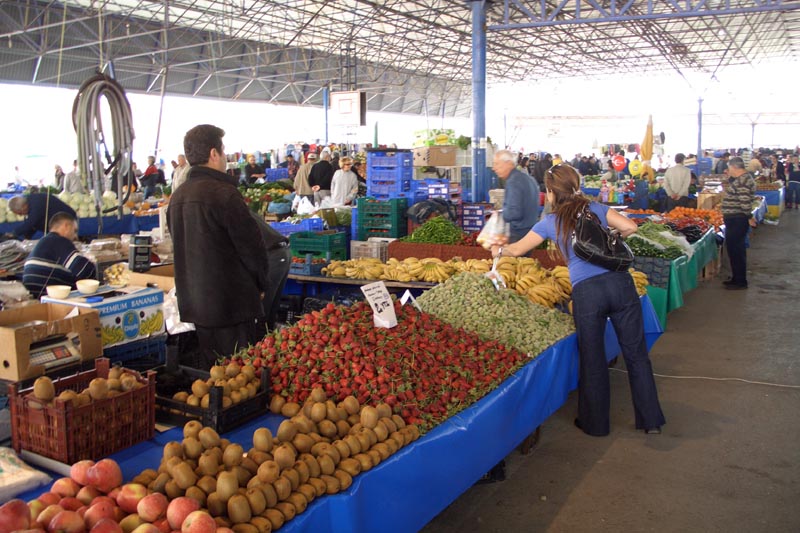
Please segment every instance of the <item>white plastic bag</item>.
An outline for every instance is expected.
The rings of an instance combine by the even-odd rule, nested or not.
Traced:
[[[316,210],[314,204],[306,197],[304,197],[299,200],[296,210],[297,215],[309,215],[313,214]]]
[[[23,493],[45,484],[51,481],[51,477],[44,473],[32,468],[20,459],[11,448],[0,447],[0,491],[0,502],[6,502]]]
[[[166,326],[168,333],[172,335],[176,335],[180,333],[195,331],[195,326],[191,323],[181,322],[179,312],[176,291],[174,287],[164,297],[163,307]]]
[[[485,249],[489,250],[494,246],[502,246],[508,243],[510,234],[510,225],[503,219],[501,211],[494,211],[486,223],[476,239],[477,243],[481,245]]]

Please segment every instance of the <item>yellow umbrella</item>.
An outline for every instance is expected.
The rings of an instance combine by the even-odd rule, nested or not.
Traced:
[[[653,154],[653,131],[652,114],[649,117],[644,139],[642,143],[640,153],[643,165],[641,174],[641,178],[651,182],[655,180],[655,174],[651,166],[651,161]]]

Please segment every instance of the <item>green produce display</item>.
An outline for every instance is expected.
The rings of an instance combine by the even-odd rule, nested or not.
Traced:
[[[638,236],[643,237],[666,248],[673,247],[678,247],[684,251],[682,252],[690,255],[692,252],[691,246],[683,235],[675,233],[666,225],[656,223],[649,220],[641,225],[634,236]]]
[[[644,257],[654,257],[672,260],[683,255],[683,251],[678,247],[673,245],[660,249],[644,240],[632,236],[625,240],[626,242],[631,249],[635,256]]]
[[[438,216],[428,220],[410,235],[399,240],[407,242],[435,244],[445,244],[449,245],[461,243],[463,236],[463,231],[450,221],[443,217]]]
[[[456,327],[477,333],[481,338],[500,341],[534,357],[559,340],[575,332],[572,316],[557,310],[546,308],[511,290],[496,290],[491,280],[483,274],[464,272],[425,292],[417,300],[423,310]]]

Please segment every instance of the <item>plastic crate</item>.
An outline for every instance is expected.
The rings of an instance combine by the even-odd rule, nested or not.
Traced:
[[[383,229],[359,229],[359,241],[365,241],[371,238],[386,238],[397,239],[407,235],[407,228],[405,225],[403,228]]]
[[[367,150],[367,168],[374,167],[413,167],[413,153],[409,150],[388,151],[382,150]]]
[[[358,216],[362,217],[366,215],[380,214],[389,215],[395,213],[405,213],[408,203],[408,199],[403,197],[384,200],[380,200],[367,198],[359,198],[357,201]]]
[[[315,217],[300,220],[297,224],[286,222],[270,222],[271,227],[280,233],[284,236],[289,236],[300,231],[309,232],[320,231],[324,230],[324,221],[320,218]]]
[[[132,372],[141,387],[101,400],[96,400],[76,408],[69,402],[57,399],[49,405],[43,405],[32,396],[32,388],[20,390],[15,382],[9,388],[11,407],[13,448],[18,452],[25,450],[70,465],[82,459],[99,460],[116,452],[153,437],[155,421],[155,396],[156,372],[148,371],[145,376],[137,372]],[[75,375],[54,380],[56,396],[66,390],[82,391],[97,377],[107,378],[111,365],[108,358],[100,358],[95,361],[95,368]]]
[[[379,241],[359,241],[355,240],[350,243],[350,259],[369,258],[377,258],[385,263],[388,258],[388,243]]]
[[[413,180],[409,179],[403,179],[401,180],[392,180],[370,181],[367,184],[367,192],[368,196],[377,195],[401,193],[406,193],[411,192],[411,184]]]
[[[169,364],[158,368],[158,386],[155,398],[155,419],[162,423],[179,426],[183,426],[187,421],[196,420],[222,434],[240,426],[252,419],[264,415],[268,407],[270,395],[270,372],[268,367],[260,367],[262,372],[259,390],[253,397],[226,408],[222,408],[223,388],[218,386],[211,386],[209,392],[209,407],[191,406],[184,402],[172,399],[174,394],[181,391],[190,391],[192,382],[198,379],[209,380],[209,372],[176,365],[171,368]]]
[[[106,357],[114,364],[124,363],[125,367],[135,370],[148,370],[164,364],[166,356],[166,347],[167,335],[159,335],[149,338],[135,341],[119,345],[104,349],[104,357]]]
[[[278,181],[282,179],[288,179],[289,177],[288,168],[270,168],[265,170],[265,181],[269,182],[273,182]]]
[[[320,275],[323,268],[329,264],[329,259],[321,263],[315,263],[312,261],[316,258],[311,254],[307,254],[305,258],[303,259],[294,256],[290,265],[290,274],[311,276],[312,275]]]
[[[414,175],[414,168],[410,166],[387,167],[371,167],[367,166],[366,178],[368,184],[378,181],[399,181],[412,180]]]
[[[465,216],[471,215],[476,216],[488,216],[494,209],[493,205],[488,203],[464,203],[461,207],[462,214]]]
[[[356,207],[351,210],[351,219],[350,234],[351,238],[356,238],[358,234],[358,223],[359,211]]]
[[[290,248],[294,256],[303,257],[310,253],[317,258],[323,257],[329,260],[334,259],[346,260],[347,246],[347,237],[344,232],[330,231],[322,232],[301,232],[295,233],[290,236]]]

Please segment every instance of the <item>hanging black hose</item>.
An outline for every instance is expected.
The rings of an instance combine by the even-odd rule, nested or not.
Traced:
[[[130,196],[134,177],[131,167],[134,133],[132,125],[131,108],[122,86],[110,77],[99,72],[83,83],[73,103],[73,125],[78,137],[78,161],[82,177],[93,191],[98,222],[98,233],[102,233],[102,214],[116,210],[122,217],[124,205]],[[110,176],[117,186],[118,206],[104,210],[102,200],[105,187],[105,179]],[[104,96],[110,111],[112,134],[110,147],[107,143],[107,137],[103,129],[100,107]],[[127,189],[124,198],[121,193],[123,189]]]

